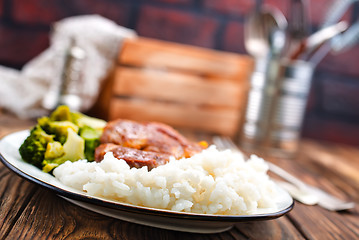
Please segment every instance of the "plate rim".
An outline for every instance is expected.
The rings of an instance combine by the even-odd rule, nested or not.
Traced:
[[[117,202],[94,196],[89,195],[85,193],[81,194],[69,191],[53,185],[35,177],[30,174],[23,171],[12,164],[5,158],[0,151],[0,161],[9,169],[21,177],[29,181],[56,193],[58,195],[66,197],[74,200],[98,205],[102,207],[124,211],[131,213],[138,213],[156,216],[204,221],[222,221],[235,223],[238,222],[245,222],[263,220],[269,220],[278,218],[289,212],[293,209],[295,202],[293,198],[291,198],[291,203],[288,207],[272,213],[261,213],[250,215],[223,215],[207,214],[183,212],[178,212],[164,209],[160,209],[134,205],[126,203]],[[0,140],[0,145],[9,136],[26,132],[30,130],[22,130],[20,131],[13,132],[4,136]],[[27,163],[21,159],[22,162],[31,166],[34,166],[28,163]],[[58,181],[53,175],[52,177]]]

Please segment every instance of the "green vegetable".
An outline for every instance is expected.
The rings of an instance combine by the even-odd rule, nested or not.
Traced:
[[[43,171],[49,172],[61,164],[69,160],[73,162],[84,158],[84,147],[85,149],[84,139],[79,136],[75,131],[68,127],[67,132],[67,137],[66,141],[63,146],[59,147],[58,144],[48,144],[49,148],[45,151],[45,156],[50,156],[54,152],[55,154],[53,159],[44,157],[46,158],[42,163],[43,167]]]
[[[36,166],[46,172],[50,172],[56,167],[68,160],[73,161],[86,158],[90,161],[94,161],[94,153],[95,149],[100,143],[99,139],[107,122],[102,120],[88,116],[78,112],[71,112],[67,106],[59,106],[55,111],[51,113],[49,117],[45,116],[38,119],[37,125],[31,130],[30,135],[26,139],[19,149],[20,154],[24,160]]]
[[[99,138],[100,138],[102,131],[99,131],[93,128],[88,126],[81,127],[79,135],[85,140],[85,156],[87,160],[92,161],[94,160],[94,153],[97,146],[99,146],[100,142]]]
[[[73,123],[69,121],[54,121],[48,123],[48,130],[51,134],[55,134],[55,140],[59,141],[62,144],[64,144],[66,140],[67,136],[68,130],[69,129],[73,130],[75,133],[78,133],[79,129],[80,128]]]
[[[41,127],[37,125],[31,130],[30,135],[30,136],[25,139],[24,143],[20,146],[19,150],[20,154],[25,161],[34,165],[37,167],[41,168],[42,166],[42,161],[43,161],[47,146],[48,143],[54,141],[54,135],[50,135],[45,132]]]
[[[65,153],[64,149],[61,143],[57,141],[53,141],[48,143],[46,149],[44,156],[45,159],[53,159],[58,158],[64,155]]]
[[[88,116],[80,113],[73,113],[72,116],[72,120],[75,124],[81,128],[86,126],[92,128],[101,133],[102,133],[103,129],[106,125],[107,124],[106,121]]]
[[[60,105],[62,106],[58,106],[57,109],[52,112],[50,116],[50,120],[53,121],[72,121],[72,113],[70,111],[69,107],[64,105]]]

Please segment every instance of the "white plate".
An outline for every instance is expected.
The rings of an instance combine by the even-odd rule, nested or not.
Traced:
[[[29,130],[16,132],[7,136],[0,140],[0,159],[8,168],[27,180],[33,182],[53,191],[60,196],[70,202],[79,206],[104,215],[131,222],[144,225],[172,230],[201,233],[215,233],[225,231],[231,228],[235,223],[242,222],[269,220],[280,217],[288,212],[293,208],[294,202],[291,196],[283,189],[279,188],[280,194],[277,201],[278,210],[274,212],[267,209],[260,209],[261,214],[245,215],[221,215],[199,214],[179,212],[138,206],[113,201],[98,197],[91,196],[83,192],[64,185],[50,174],[42,172],[41,170],[23,161],[20,156],[18,150],[25,138],[29,135]]]

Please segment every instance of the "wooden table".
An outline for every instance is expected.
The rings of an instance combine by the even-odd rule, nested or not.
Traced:
[[[275,239],[359,239],[359,149],[351,147],[305,140],[302,144],[301,152],[297,158],[290,160],[274,158],[268,159],[309,183],[317,186],[341,198],[356,201],[356,208],[346,212],[331,212],[318,206],[307,206],[297,202],[293,210],[288,214],[275,220],[237,224],[231,230],[217,234],[196,234],[159,229],[135,224],[100,215],[74,205],[62,199],[53,193],[21,178],[0,163],[0,239],[123,239]],[[9,115],[0,113],[0,138],[9,133],[32,126],[34,122],[17,119]]]

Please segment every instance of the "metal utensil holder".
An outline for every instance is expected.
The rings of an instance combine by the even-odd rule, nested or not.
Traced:
[[[303,120],[307,103],[307,99],[311,84],[314,67],[310,63],[303,61],[271,60],[266,63],[258,61],[257,66],[251,77],[251,84],[245,118],[240,141],[242,147],[249,150],[260,150],[272,155],[278,155],[286,157],[291,157],[295,155],[298,149],[300,139]]]

